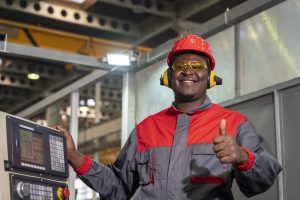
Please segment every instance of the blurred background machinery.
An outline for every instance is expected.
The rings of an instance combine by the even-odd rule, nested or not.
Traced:
[[[166,66],[163,60],[174,39],[190,32],[208,38],[218,63],[223,63],[218,72],[224,79],[224,85],[220,88],[222,92],[213,92],[208,95],[216,102],[228,107],[268,93],[264,91],[249,95],[251,93],[297,77],[299,73],[297,66],[298,38],[297,21],[290,13],[299,13],[299,1],[291,0],[279,5],[283,0],[114,0],[2,0],[0,4],[0,110],[13,114],[17,114],[38,123],[49,126],[60,123],[74,132],[78,132],[78,146],[79,150],[104,163],[110,163],[114,161],[133,126],[146,116],[163,107],[169,106],[172,96],[164,90],[156,87],[161,72]],[[114,53],[130,55],[130,66],[114,66],[108,63],[108,55]],[[78,180],[76,180],[77,199],[96,199],[99,198]],[[274,97],[274,113],[279,110],[278,102],[279,95],[277,86],[270,91]],[[281,143],[272,136],[272,147],[280,158],[282,153],[279,148]],[[276,137],[280,138],[278,112],[275,118],[272,114],[267,114],[272,120],[276,119]],[[284,178],[280,177],[278,187],[280,198],[283,199]],[[265,79],[266,74],[271,74],[267,66],[272,66],[272,78]],[[79,118],[74,119],[74,103]],[[289,83],[283,86],[290,87],[294,83]],[[272,199],[277,192],[271,194]],[[272,191],[278,191],[276,186]],[[256,123],[257,128],[262,124]],[[257,67],[264,66],[263,70]],[[257,118],[257,112],[253,112]],[[271,10],[274,5],[275,11]]]
[[[93,56],[101,61],[108,53],[130,51],[138,52],[138,55],[142,55],[170,39],[186,33],[191,29],[200,25],[216,16],[225,12],[226,8],[232,8],[246,1],[244,0],[225,1],[221,0],[190,0],[186,1],[180,0],[175,1],[169,0],[158,1],[154,0],[76,0],[39,1],[27,0],[5,0],[0,2],[0,32],[8,35],[7,39],[9,43],[13,43],[62,51],[70,53]],[[41,57],[48,57],[47,53],[37,52],[42,55],[0,56],[0,110],[15,114],[84,76],[98,68],[92,66],[84,66],[72,63],[44,59]],[[98,136],[88,137],[90,128],[114,120],[121,118],[122,87],[122,70],[106,77],[98,83],[89,86],[80,92],[80,121],[79,148],[92,154],[107,138],[101,139],[91,148],[90,143]],[[31,117],[31,119],[48,125],[60,123],[68,126],[70,113],[70,100],[68,97],[51,107]],[[111,147],[116,148],[120,146],[120,136],[115,136]],[[111,135],[120,135],[120,122],[119,129],[112,131]],[[137,63],[133,62],[130,68],[123,71],[133,70]],[[115,160],[113,155],[110,161]]]

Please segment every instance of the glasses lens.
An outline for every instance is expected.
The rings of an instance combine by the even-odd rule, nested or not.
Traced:
[[[185,70],[186,66],[185,63],[179,62],[175,63],[174,63],[172,67],[174,71],[175,69],[176,71],[179,70]]]
[[[177,62],[175,63],[174,63],[172,67],[174,71],[179,71],[186,70],[188,67],[194,70],[195,71],[201,71],[207,69],[207,68],[206,64],[205,64],[201,62]]]

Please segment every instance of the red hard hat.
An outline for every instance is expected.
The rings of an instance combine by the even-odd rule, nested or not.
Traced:
[[[205,55],[209,60],[210,69],[213,70],[215,66],[215,60],[210,49],[208,42],[196,35],[190,34],[187,35],[177,40],[174,44],[171,51],[169,53],[167,59],[167,63],[170,68],[172,64],[171,62],[173,61],[171,59],[174,54],[186,51],[200,52],[198,53]]]

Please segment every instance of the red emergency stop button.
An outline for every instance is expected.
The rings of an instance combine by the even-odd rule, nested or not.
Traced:
[[[68,188],[66,186],[63,190],[63,193],[65,198],[69,198],[70,194],[70,192]]]

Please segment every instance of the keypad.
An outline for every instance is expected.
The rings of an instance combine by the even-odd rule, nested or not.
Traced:
[[[23,162],[21,162],[21,166],[23,166],[36,169],[45,170],[45,167],[40,166],[36,165]]]
[[[30,182],[30,200],[53,200],[54,198],[53,192],[53,188],[49,186],[47,186],[36,184],[31,184]]]
[[[58,137],[53,135],[49,135],[50,150],[51,164],[51,169],[55,171],[64,172],[65,172],[65,161],[64,152],[63,139],[62,137]]]

